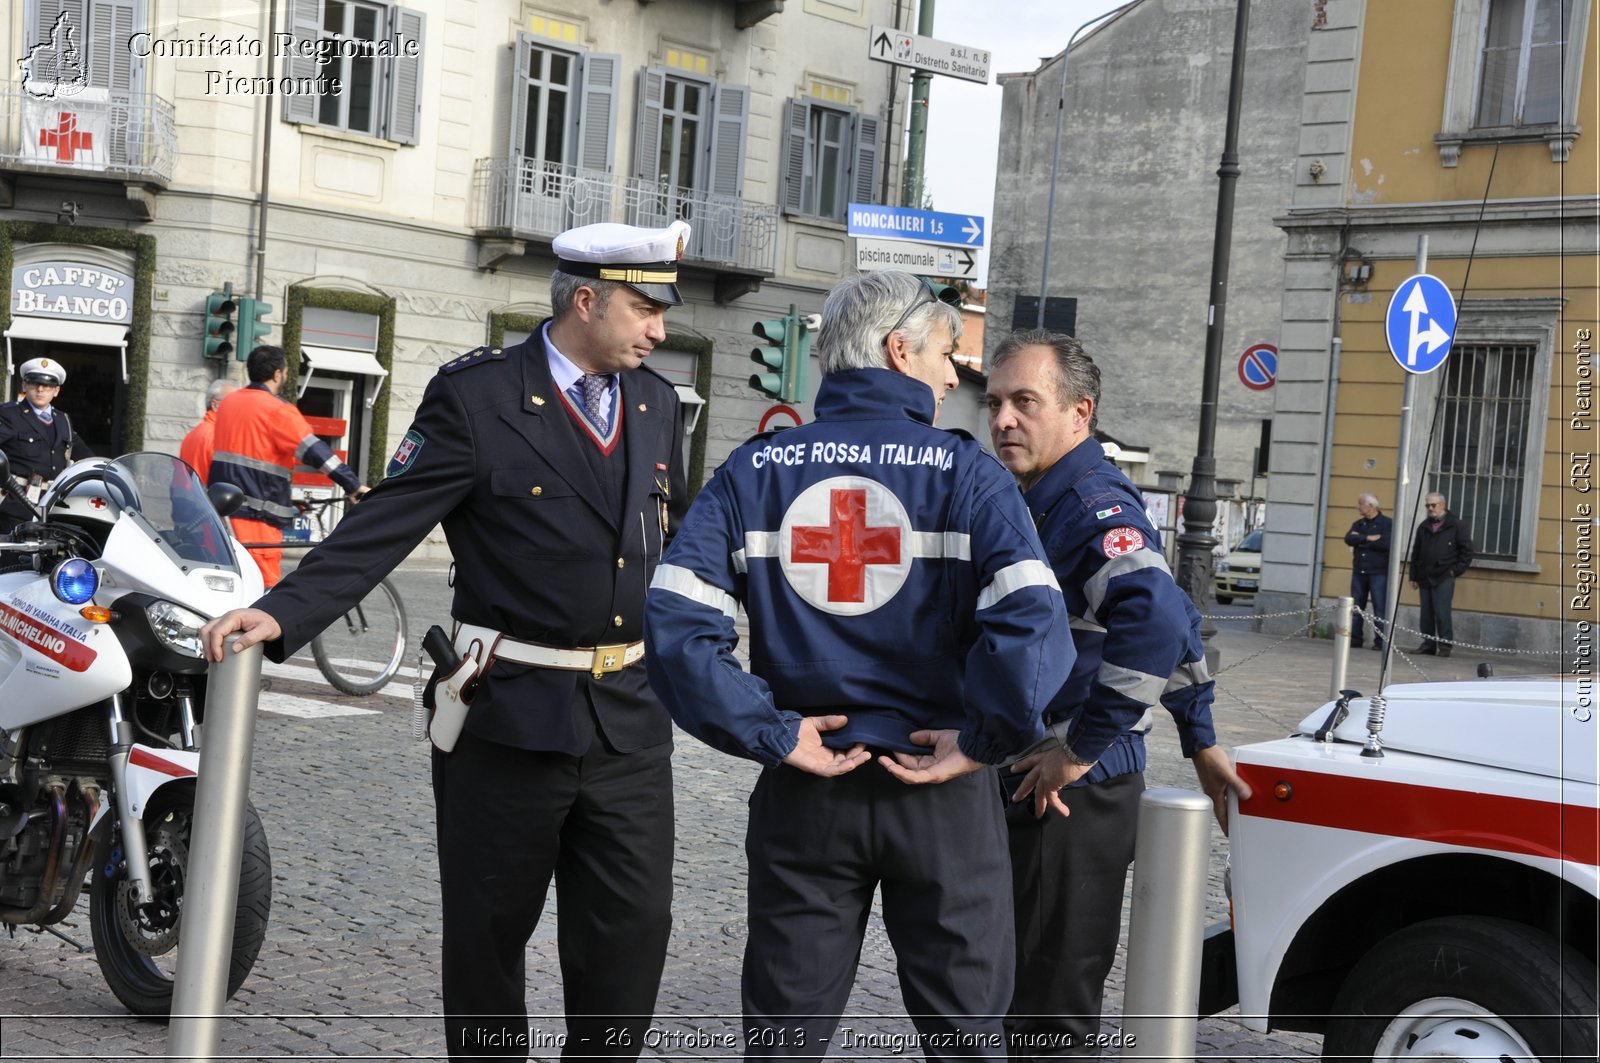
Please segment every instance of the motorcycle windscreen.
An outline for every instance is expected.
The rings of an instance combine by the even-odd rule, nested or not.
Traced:
[[[238,573],[237,561],[229,544],[229,534],[197,476],[187,464],[170,454],[142,452],[122,456],[103,468],[106,490],[125,515],[130,515],[148,531],[166,554],[186,569],[201,565]]]

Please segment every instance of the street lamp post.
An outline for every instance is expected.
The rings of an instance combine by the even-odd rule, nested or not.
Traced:
[[[1237,150],[1243,87],[1250,0],[1237,0],[1225,141],[1218,172],[1219,184],[1197,450],[1192,464],[1191,481],[1183,505],[1184,532],[1177,537],[1179,549],[1178,581],[1203,616],[1207,612],[1203,605],[1212,594],[1213,550],[1218,541],[1211,535],[1216,515],[1215,460],[1216,415],[1231,247],[1235,191],[1240,172]],[[1216,631],[1210,621],[1203,622],[1202,636],[1208,640]]]

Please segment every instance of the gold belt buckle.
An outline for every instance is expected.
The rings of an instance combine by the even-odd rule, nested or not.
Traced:
[[[607,674],[621,671],[624,666],[627,643],[595,647],[592,663],[592,675],[596,680]]]

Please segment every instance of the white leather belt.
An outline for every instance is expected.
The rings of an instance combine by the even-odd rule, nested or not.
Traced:
[[[644,641],[588,647],[563,648],[517,639],[490,628],[462,623],[457,631],[454,642],[455,649],[463,657],[472,657],[478,660],[485,673],[494,660],[503,660],[525,665],[560,670],[589,672],[596,678],[622,670],[642,660],[645,655]]]

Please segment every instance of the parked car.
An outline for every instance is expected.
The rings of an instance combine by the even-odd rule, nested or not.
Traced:
[[[1261,548],[1264,529],[1258,528],[1248,534],[1224,557],[1215,564],[1214,579],[1217,603],[1224,605],[1230,604],[1236,599],[1246,602],[1252,601],[1259,587],[1261,563]]]
[[[1236,748],[1236,768],[1254,791],[1247,801],[1230,800],[1230,922],[1213,927],[1205,943],[1200,1014],[1214,1014],[1235,1005],[1248,1028],[1323,1032],[1323,1059],[1544,1061],[1596,1059],[1597,936],[1600,775],[1592,678],[1569,675],[1391,685],[1380,717],[1355,690],[1308,715],[1291,737]]]

